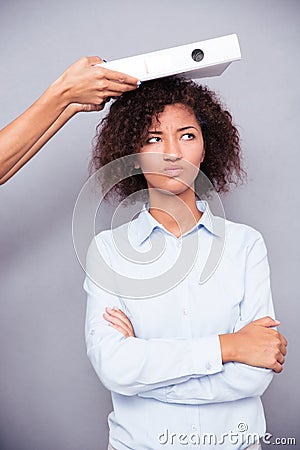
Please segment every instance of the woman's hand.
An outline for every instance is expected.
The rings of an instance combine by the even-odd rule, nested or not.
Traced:
[[[287,342],[284,336],[272,328],[280,323],[270,317],[264,317],[250,323],[235,333],[219,336],[221,345],[223,363],[234,361],[253,366],[271,369],[278,373],[282,371],[282,366],[285,361]]]
[[[138,86],[139,80],[131,76],[105,68],[105,66],[96,66],[104,61],[96,55],[92,57],[83,57],[69,67],[52,85],[60,90],[66,102],[66,105],[74,103],[85,105],[83,110],[87,110],[86,105],[95,105],[104,107],[106,101],[111,97],[121,96],[124,92],[136,89]]]
[[[65,113],[69,115],[71,117],[78,113],[79,112],[91,112],[95,111],[98,112],[104,109],[105,105],[110,99],[109,97],[106,101],[104,101],[101,105],[89,104],[72,103],[67,106],[65,110]]]
[[[135,337],[135,334],[131,323],[127,316],[120,310],[116,307],[111,308],[107,307],[105,308],[106,312],[107,313],[103,313],[103,316],[106,321],[108,321],[108,324],[113,327],[120,332],[126,337],[124,338],[131,337],[129,336]]]
[[[82,58],[73,64],[56,80],[48,88],[26,111],[0,131],[0,184],[4,184],[9,179],[40,150],[43,146],[71,117],[80,111],[100,111],[104,108],[105,104],[112,97],[117,97],[128,91],[136,89],[139,81],[133,77],[95,65],[103,62],[98,56]]]

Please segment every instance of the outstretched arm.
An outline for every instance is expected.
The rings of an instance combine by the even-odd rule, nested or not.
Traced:
[[[42,148],[42,147],[73,115],[80,111],[100,111],[109,97],[120,96],[123,92],[136,89],[138,80],[130,76],[96,66],[103,61],[98,57],[85,57],[71,65],[24,113],[0,131],[0,184],[4,184],[11,177]]]

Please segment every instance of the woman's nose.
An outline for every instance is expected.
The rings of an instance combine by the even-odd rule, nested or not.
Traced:
[[[182,154],[179,142],[177,140],[173,140],[171,139],[166,141],[165,140],[164,151],[164,159],[170,160],[174,160],[182,158]]]

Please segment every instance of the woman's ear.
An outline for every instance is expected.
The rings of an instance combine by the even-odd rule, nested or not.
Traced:
[[[203,149],[203,155],[202,153],[201,164],[204,160],[205,156],[205,149]]]

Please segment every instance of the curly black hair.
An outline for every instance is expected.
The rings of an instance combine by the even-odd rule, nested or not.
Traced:
[[[164,110],[165,106],[179,103],[184,105],[193,111],[202,131],[205,151],[205,157],[200,169],[210,181],[213,188],[218,192],[227,192],[232,184],[236,185],[244,179],[246,173],[241,166],[241,156],[239,132],[233,123],[231,114],[225,109],[215,93],[206,87],[178,76],[172,76],[143,83],[137,90],[126,92],[111,105],[109,113],[98,125],[90,165],[90,173],[105,166],[109,163],[127,155],[138,153],[148,135],[148,131],[154,117],[158,120],[158,116]],[[141,171],[137,173],[132,166],[128,168],[123,158],[118,165],[108,165],[100,182],[104,191],[116,181],[116,183],[107,195],[122,200],[141,190],[147,190],[147,182]],[[195,192],[197,184],[198,175],[195,181]]]

